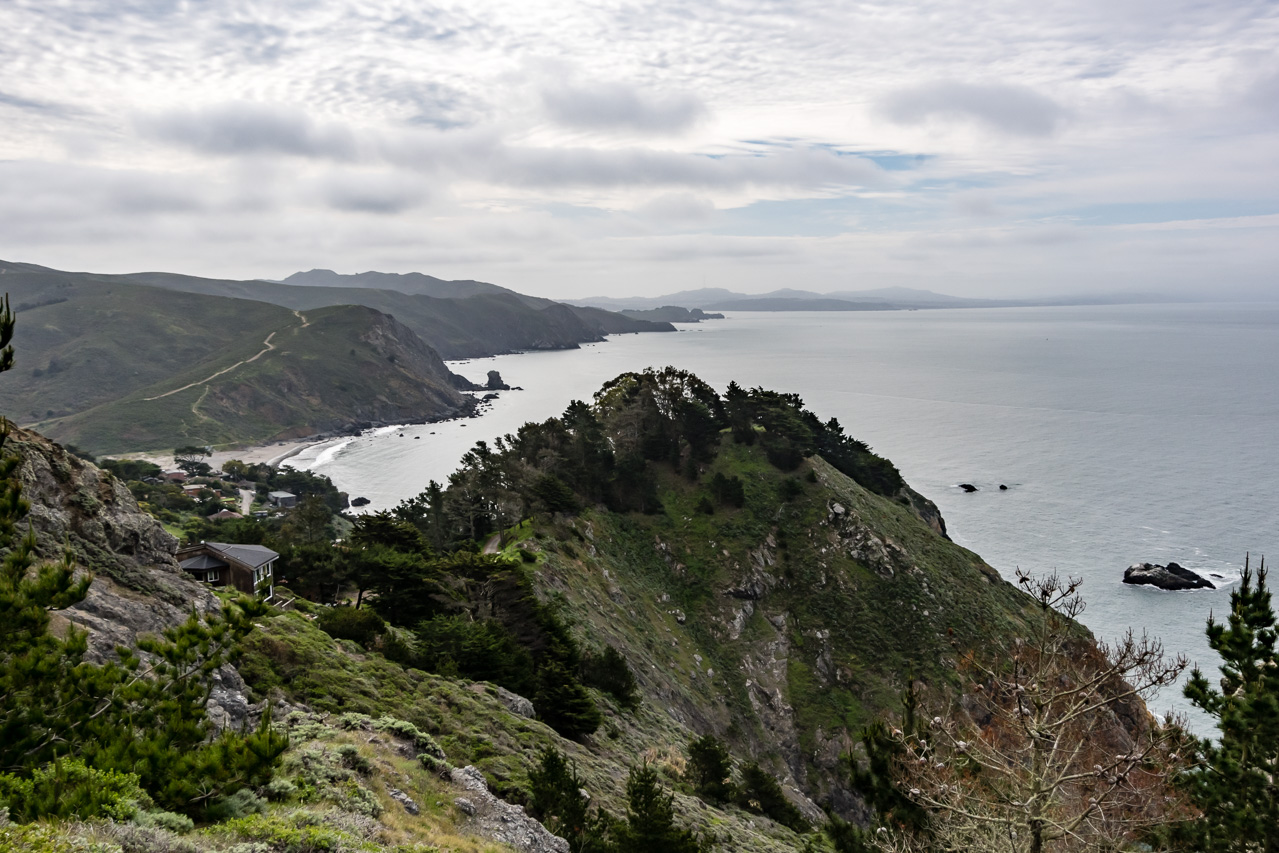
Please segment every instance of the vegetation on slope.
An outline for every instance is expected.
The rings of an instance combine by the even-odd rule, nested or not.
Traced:
[[[849,815],[855,807],[840,756],[853,747],[859,729],[892,705],[912,676],[946,692],[955,685],[954,658],[992,635],[1008,635],[1033,614],[1022,596],[973,555],[942,538],[921,516],[895,468],[831,421],[821,422],[792,395],[731,387],[723,398],[690,374],[669,370],[621,376],[601,389],[593,406],[574,402],[562,418],[526,426],[516,435],[473,449],[446,488],[433,487],[387,516],[360,522],[385,545],[403,537],[395,525],[407,523],[437,555],[497,536],[509,556],[527,567],[516,572],[572,631],[581,647],[624,658],[643,696],[665,708],[693,734],[716,734],[807,795]],[[470,634],[469,642],[489,651],[460,666],[457,654],[399,658],[420,667],[502,681],[505,677],[485,660],[503,659],[501,637],[514,637],[528,650],[536,632],[493,601],[500,564],[475,576],[453,557],[381,564],[377,582],[363,583],[360,552],[348,550],[323,568],[327,577],[342,576],[373,593],[372,606],[427,647],[443,643],[440,616],[461,613],[473,626],[496,620],[501,631]],[[321,560],[290,562],[290,580],[304,585]],[[419,599],[428,607],[396,614]],[[508,679],[509,690],[535,690]]]

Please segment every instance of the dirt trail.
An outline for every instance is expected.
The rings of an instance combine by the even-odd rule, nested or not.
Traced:
[[[264,348],[254,355],[217,372],[203,379],[155,396],[144,398],[148,402],[176,394],[194,387],[205,384],[245,364],[255,361],[268,352],[276,348],[271,342],[277,332],[273,331],[263,341]],[[300,328],[307,328],[310,324],[308,319],[300,312],[295,310],[293,313],[302,321]]]
[[[501,541],[501,537],[500,534],[494,534],[485,544],[482,551],[483,554],[495,554],[499,553]]]

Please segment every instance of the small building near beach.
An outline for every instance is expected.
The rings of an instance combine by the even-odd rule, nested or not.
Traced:
[[[296,506],[297,502],[297,496],[291,493],[284,491],[273,491],[268,494],[268,501],[273,505],[280,508],[292,508]]]
[[[243,593],[269,599],[273,596],[274,576],[274,564],[280,555],[271,549],[258,545],[245,545],[202,541],[199,545],[180,548],[176,555],[182,569],[199,581],[215,586],[232,586]]]

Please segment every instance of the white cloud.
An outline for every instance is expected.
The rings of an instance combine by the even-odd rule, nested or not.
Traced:
[[[743,289],[771,290],[793,278],[812,288],[894,283],[964,293],[1185,286],[1213,270],[1266,287],[1279,256],[1279,171],[1279,69],[1272,58],[1279,8],[1259,0],[1146,0],[1027,5],[1013,1],[747,0],[710,4],[649,0],[620,4],[487,0],[447,7],[400,0],[286,0],[280,3],[62,0],[11,0],[0,7],[0,177],[0,257],[91,269],[175,268],[198,274],[281,276],[298,267],[417,269],[439,275],[490,278],[541,292],[584,295],[603,279],[636,291],[719,278]]]
[[[700,99],[688,93],[651,93],[619,82],[559,82],[543,87],[541,94],[542,102],[548,115],[554,122],[569,128],[592,131],[621,131],[660,135],[680,133],[689,129],[707,116],[707,109]]]
[[[1024,136],[1050,136],[1064,119],[1064,110],[1052,100],[1024,86],[1005,84],[978,84],[947,80],[938,80],[890,92],[881,100],[880,109],[889,120],[908,125],[922,124],[932,120],[972,120],[997,131]]]

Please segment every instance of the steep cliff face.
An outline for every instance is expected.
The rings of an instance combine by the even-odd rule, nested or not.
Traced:
[[[596,510],[527,539],[525,546],[546,552],[540,578],[547,596],[564,604],[585,635],[623,650],[650,701],[687,730],[724,736],[739,754],[751,756],[783,779],[809,815],[820,815],[815,803],[852,818],[861,806],[847,786],[845,761],[862,727],[882,712],[898,710],[901,691],[912,678],[944,692],[958,686],[955,660],[993,635],[1009,636],[1034,615],[1027,600],[976,555],[945,540],[939,513],[921,496],[886,498],[867,491],[816,456],[806,462],[798,478],[782,476],[757,449],[728,445],[701,478],[717,473],[741,477],[747,488],[744,508],[718,507],[712,516],[698,510],[699,486],[673,475],[661,483],[662,512],[652,515],[619,515]]]

